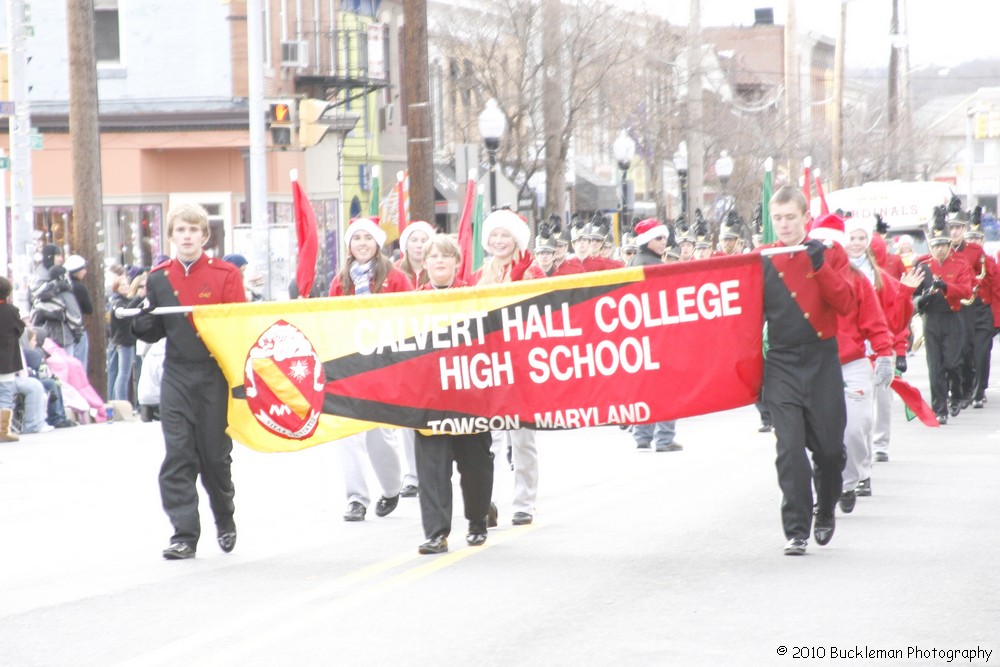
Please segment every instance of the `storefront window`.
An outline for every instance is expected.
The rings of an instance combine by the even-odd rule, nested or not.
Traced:
[[[160,253],[161,241],[162,207],[158,205],[125,205],[121,206],[103,206],[106,255],[112,262],[127,266],[136,266],[151,267]]]

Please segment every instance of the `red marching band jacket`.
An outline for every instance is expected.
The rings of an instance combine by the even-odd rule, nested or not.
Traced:
[[[372,294],[377,294],[412,291],[414,288],[408,277],[399,269],[393,266],[380,286],[371,285],[371,290]],[[339,274],[333,280],[330,287],[329,296],[344,296],[345,294]],[[353,286],[349,295],[353,295]]]
[[[824,262],[818,271],[813,270],[811,260],[807,252],[775,254],[768,257],[784,287],[794,303],[794,308],[785,298],[768,300],[769,295],[786,296],[775,285],[768,285],[768,272],[765,272],[765,312],[770,320],[792,322],[791,326],[769,328],[768,337],[770,346],[796,345],[836,337],[838,330],[838,315],[849,316],[854,312],[856,296],[853,284],[844,273],[848,260],[845,252],[838,244],[826,249]],[[755,251],[786,246],[779,241],[759,247]],[[801,326],[802,321],[808,322],[808,327]],[[797,322],[791,319],[796,317],[801,319]]]
[[[973,276],[966,259],[956,256],[955,252],[950,252],[943,262],[939,262],[931,256],[923,256],[917,259],[914,264],[924,264],[934,277],[940,278],[945,282],[947,289],[945,299],[952,312],[958,312],[961,308],[961,301],[969,298],[972,294]]]
[[[888,356],[892,354],[892,340],[882,306],[873,286],[863,274],[848,267],[847,271],[852,282],[856,297],[855,306],[852,313],[838,318],[837,342],[840,361],[842,365],[866,357],[866,339],[873,349],[875,357]]]
[[[552,277],[564,275],[571,275],[585,272],[582,264],[578,258],[571,254],[567,254],[559,265],[555,267],[551,275]]]

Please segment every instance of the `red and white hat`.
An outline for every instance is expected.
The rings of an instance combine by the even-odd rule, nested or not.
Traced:
[[[835,214],[826,214],[815,219],[811,225],[808,234],[808,238],[824,241],[835,241],[843,247],[847,244],[848,237],[845,231],[845,223],[844,218]]]
[[[386,232],[379,227],[377,218],[363,218],[357,218],[350,223],[345,235],[345,244],[349,247],[352,237],[359,232],[368,232],[374,239],[380,249],[384,246],[386,239]]]
[[[400,237],[399,247],[401,252],[405,254],[408,240],[411,234],[419,231],[425,233],[429,238],[435,235],[435,230],[430,224],[424,221],[418,220],[409,222],[404,229]]]
[[[854,231],[861,231],[865,233],[867,240],[867,245],[871,244],[873,232],[873,220],[861,217],[851,217],[844,220],[845,230],[845,234],[848,240]]]
[[[516,241],[519,250],[523,251],[527,249],[530,239],[530,230],[526,221],[515,213],[507,209],[500,209],[489,214],[483,222],[481,242],[484,249],[489,250],[488,240],[493,230],[500,228],[508,230]]]
[[[635,224],[634,231],[636,236],[635,241],[636,245],[642,246],[655,239],[660,237],[669,238],[669,229],[659,221],[653,218],[647,218]]]

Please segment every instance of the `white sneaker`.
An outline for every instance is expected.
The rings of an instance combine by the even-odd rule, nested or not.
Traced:
[[[40,433],[45,433],[54,430],[54,426],[51,425],[47,423],[46,423],[37,431],[35,432]]]

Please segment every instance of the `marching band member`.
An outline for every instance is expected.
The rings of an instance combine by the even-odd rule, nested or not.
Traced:
[[[807,204],[801,191],[786,185],[774,194],[769,205],[778,241],[762,248],[795,246],[804,243],[807,251],[772,255],[764,259],[764,308],[770,346],[764,363],[763,396],[768,405],[777,435],[777,473],[783,498],[781,513],[786,540],[785,555],[804,555],[813,518],[813,482],[816,486],[817,503],[814,536],[820,545],[828,544],[835,530],[834,510],[842,491],[842,475],[846,457],[843,436],[846,421],[843,382],[836,341],[838,315],[849,315],[854,308],[855,292],[843,269],[847,257],[837,245],[828,249],[817,239],[806,240]]]
[[[397,507],[402,485],[402,474],[400,460],[394,444],[396,438],[394,429],[377,428],[347,437],[340,446],[348,505],[342,519],[349,522],[364,521],[371,499],[366,480],[364,461],[367,457],[384,492],[376,504],[375,512],[378,517],[385,517]],[[350,224],[345,235],[347,254],[344,264],[333,280],[329,292],[329,296],[364,295],[411,291],[413,287],[406,275],[380,252],[386,240],[386,233],[370,218],[358,218]]]

